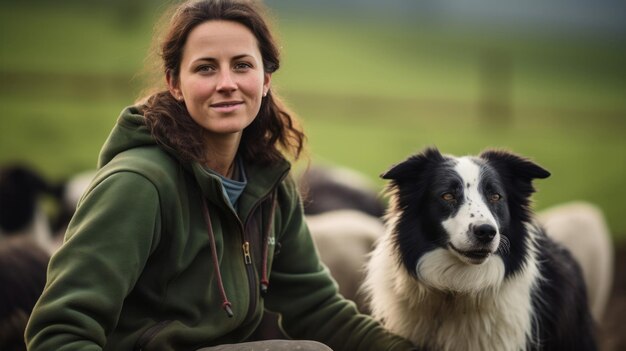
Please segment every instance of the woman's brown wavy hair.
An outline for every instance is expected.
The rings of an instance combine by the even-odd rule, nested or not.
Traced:
[[[172,79],[178,79],[184,46],[190,32],[197,26],[207,21],[216,20],[234,21],[247,27],[256,37],[262,58],[264,72],[273,73],[278,70],[280,63],[278,47],[264,18],[264,9],[252,1],[238,0],[196,0],[186,2],[176,7],[159,46],[158,52],[162,62],[161,73],[172,75]],[[238,153],[245,161],[267,165],[272,164],[283,158],[281,150],[296,161],[303,150],[305,137],[296,120],[275,92],[271,90],[262,101],[259,113],[251,124],[244,129]],[[174,148],[184,160],[205,162],[203,137],[205,138],[204,129],[191,118],[183,102],[177,101],[168,90],[162,90],[145,98],[144,114],[147,125],[157,142]]]

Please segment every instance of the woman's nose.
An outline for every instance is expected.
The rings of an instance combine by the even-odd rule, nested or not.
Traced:
[[[237,86],[230,71],[222,71],[219,76],[218,79],[217,87],[217,91],[222,92],[231,92],[237,89]]]

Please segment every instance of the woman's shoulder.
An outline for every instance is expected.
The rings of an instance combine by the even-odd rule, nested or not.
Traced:
[[[281,218],[288,219],[299,213],[303,213],[302,201],[298,186],[293,176],[290,172],[279,184],[276,190],[276,199]]]

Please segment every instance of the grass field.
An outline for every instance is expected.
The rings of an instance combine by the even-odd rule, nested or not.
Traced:
[[[285,96],[291,107],[300,115],[309,138],[309,151],[313,162],[331,162],[360,170],[382,187],[377,176],[392,164],[427,146],[436,145],[445,153],[464,154],[477,153],[488,147],[507,148],[530,157],[551,171],[554,176],[539,183],[536,204],[539,209],[570,200],[586,200],[598,204],[605,212],[617,240],[626,239],[626,218],[622,215],[626,193],[622,184],[626,175],[626,70],[626,41],[615,39],[588,39],[500,33],[464,32],[450,28],[409,27],[388,23],[372,24],[310,21],[301,16],[283,14],[278,26],[284,48],[283,67],[274,78],[274,88]],[[94,167],[99,149],[121,109],[134,101],[141,86],[140,72],[148,48],[153,16],[130,17],[112,9],[10,6],[0,4],[0,107],[0,163],[18,160],[34,165],[51,178],[61,178],[81,170]],[[503,115],[484,113],[486,103],[495,101]],[[490,76],[491,71],[501,72],[501,76]]]

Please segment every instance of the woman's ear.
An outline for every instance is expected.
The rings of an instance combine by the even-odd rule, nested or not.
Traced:
[[[273,74],[269,73],[264,73],[263,92],[263,97],[267,96],[267,95],[269,92],[270,88],[271,76]]]
[[[170,93],[175,99],[180,101],[184,100],[182,92],[181,93],[178,77],[177,77],[173,75],[171,70],[167,70],[166,75],[166,79],[168,87],[168,89]]]

